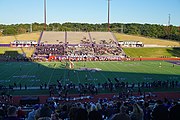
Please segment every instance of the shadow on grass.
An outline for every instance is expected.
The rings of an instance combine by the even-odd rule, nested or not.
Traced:
[[[167,50],[172,56],[176,57],[180,57],[180,47],[176,48],[171,49],[173,50],[167,49]]]
[[[18,51],[5,51],[4,54],[0,54],[0,61],[7,61],[5,62],[12,61],[28,61],[28,58],[25,57],[25,54],[19,54]]]

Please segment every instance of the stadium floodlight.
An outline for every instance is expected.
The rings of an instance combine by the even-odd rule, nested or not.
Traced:
[[[110,0],[108,0],[108,32],[110,32]]]
[[[44,0],[44,31],[46,31],[46,0]]]
[[[171,22],[171,14],[168,14],[168,26],[170,26]]]
[[[168,14],[168,22],[167,29],[168,39],[171,39],[171,35],[170,37],[171,31],[171,25],[170,27],[171,23],[171,14]]]
[[[32,33],[32,22],[30,25],[30,33]]]

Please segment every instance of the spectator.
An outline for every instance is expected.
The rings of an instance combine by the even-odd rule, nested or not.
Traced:
[[[131,118],[129,117],[130,116],[124,113],[117,113],[119,114],[115,114],[110,120],[131,120]]]
[[[171,108],[170,111],[170,120],[179,120],[180,118],[180,104],[177,104]]]
[[[65,119],[68,118],[68,106],[67,105],[63,105],[61,110],[62,110],[59,115],[61,119]]]
[[[144,115],[143,111],[137,103],[136,102],[133,106],[133,111],[130,116],[131,118],[131,120],[143,120],[144,116]]]
[[[112,120],[131,120],[130,116],[126,113],[127,109],[126,105],[125,107],[124,104],[122,104],[120,108],[120,113],[115,114],[109,119]]]
[[[45,104],[42,108],[37,111],[35,117],[37,118],[35,119],[43,118],[41,119],[46,118],[50,118],[52,113],[52,111],[49,106],[48,104]]]
[[[7,110],[7,115],[9,116],[4,120],[20,120],[17,116],[17,108],[14,106],[10,106]]]
[[[69,116],[70,120],[75,120],[75,114],[78,109],[79,108],[73,107],[71,109],[70,107]]]
[[[153,120],[169,120],[169,113],[168,108],[164,106],[162,101],[160,100],[158,100],[157,103],[156,107],[154,108],[152,112],[152,116]]]
[[[60,119],[58,114],[56,113],[52,113],[51,116],[51,120],[63,120],[61,119]]]
[[[83,109],[84,108],[80,108],[76,111],[75,120],[88,120],[88,114],[87,110]]]
[[[39,105],[37,104],[38,105],[34,105],[33,109],[30,113],[29,111],[28,118],[27,120],[35,120],[35,115],[38,109],[39,109]]]
[[[3,107],[0,107],[0,120],[3,120],[5,116],[5,110],[4,112]]]
[[[151,120],[151,113],[152,111],[150,107],[148,102],[145,102],[144,105],[144,110],[143,108],[144,112],[144,120]]]
[[[51,118],[49,117],[42,117],[37,120],[51,120]]]
[[[91,104],[91,111],[90,111],[88,116],[89,118],[89,120],[102,120],[102,114],[101,113],[97,111],[97,107],[93,104],[92,106]]]
[[[19,105],[17,113],[19,119],[20,118],[21,120],[21,118],[25,118],[25,113],[21,108]]]

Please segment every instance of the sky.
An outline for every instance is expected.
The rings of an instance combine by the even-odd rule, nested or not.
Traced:
[[[171,24],[173,25],[180,26],[180,0],[111,0],[110,17],[110,23],[136,23],[145,24],[143,23],[155,24],[168,25],[168,16],[170,13],[171,19]],[[47,23],[63,23],[67,22],[80,23],[92,23],[94,24],[99,23],[107,23],[107,6],[108,0],[47,0]],[[6,24],[29,23],[35,23],[33,22],[43,23],[44,20],[43,7],[44,0],[0,0],[0,24]]]

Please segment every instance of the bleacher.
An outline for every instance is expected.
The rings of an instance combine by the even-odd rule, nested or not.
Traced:
[[[59,44],[59,42],[61,42],[65,43],[66,38],[68,40],[66,41],[70,44],[81,44],[83,40],[86,44],[88,44],[92,42],[92,41],[96,41],[96,44],[101,44],[99,43],[103,44],[105,43],[110,44],[108,43],[112,44],[116,42],[116,38],[112,35],[114,34],[110,32],[53,32],[45,31],[45,33],[44,31],[40,42],[46,44]],[[102,41],[105,40],[104,42]],[[88,42],[89,40],[89,43]]]
[[[91,42],[88,32],[67,32],[67,40],[69,44],[79,44],[83,42],[84,41],[85,42],[89,42],[87,41]]]
[[[112,43],[116,42],[116,40],[113,36],[111,32],[90,32],[90,33],[93,43],[95,40],[96,44],[114,44]]]
[[[110,56],[112,59],[112,55],[113,56],[117,58],[121,57],[124,55],[123,51],[120,46],[119,46],[117,41],[113,34],[114,33],[108,32],[67,32],[52,32],[46,31],[44,32],[43,32],[42,36],[39,42],[40,42],[38,47],[37,45],[34,55],[37,56],[47,55],[49,54],[55,56],[72,56],[81,57],[85,55],[88,57],[99,57],[103,56],[102,57],[106,56],[106,57]],[[61,46],[60,49],[57,47]]]
[[[52,32],[46,31],[44,32],[43,33],[40,43],[49,44],[60,44],[58,43],[63,42],[64,44],[65,38],[65,32],[54,32],[50,31]]]

